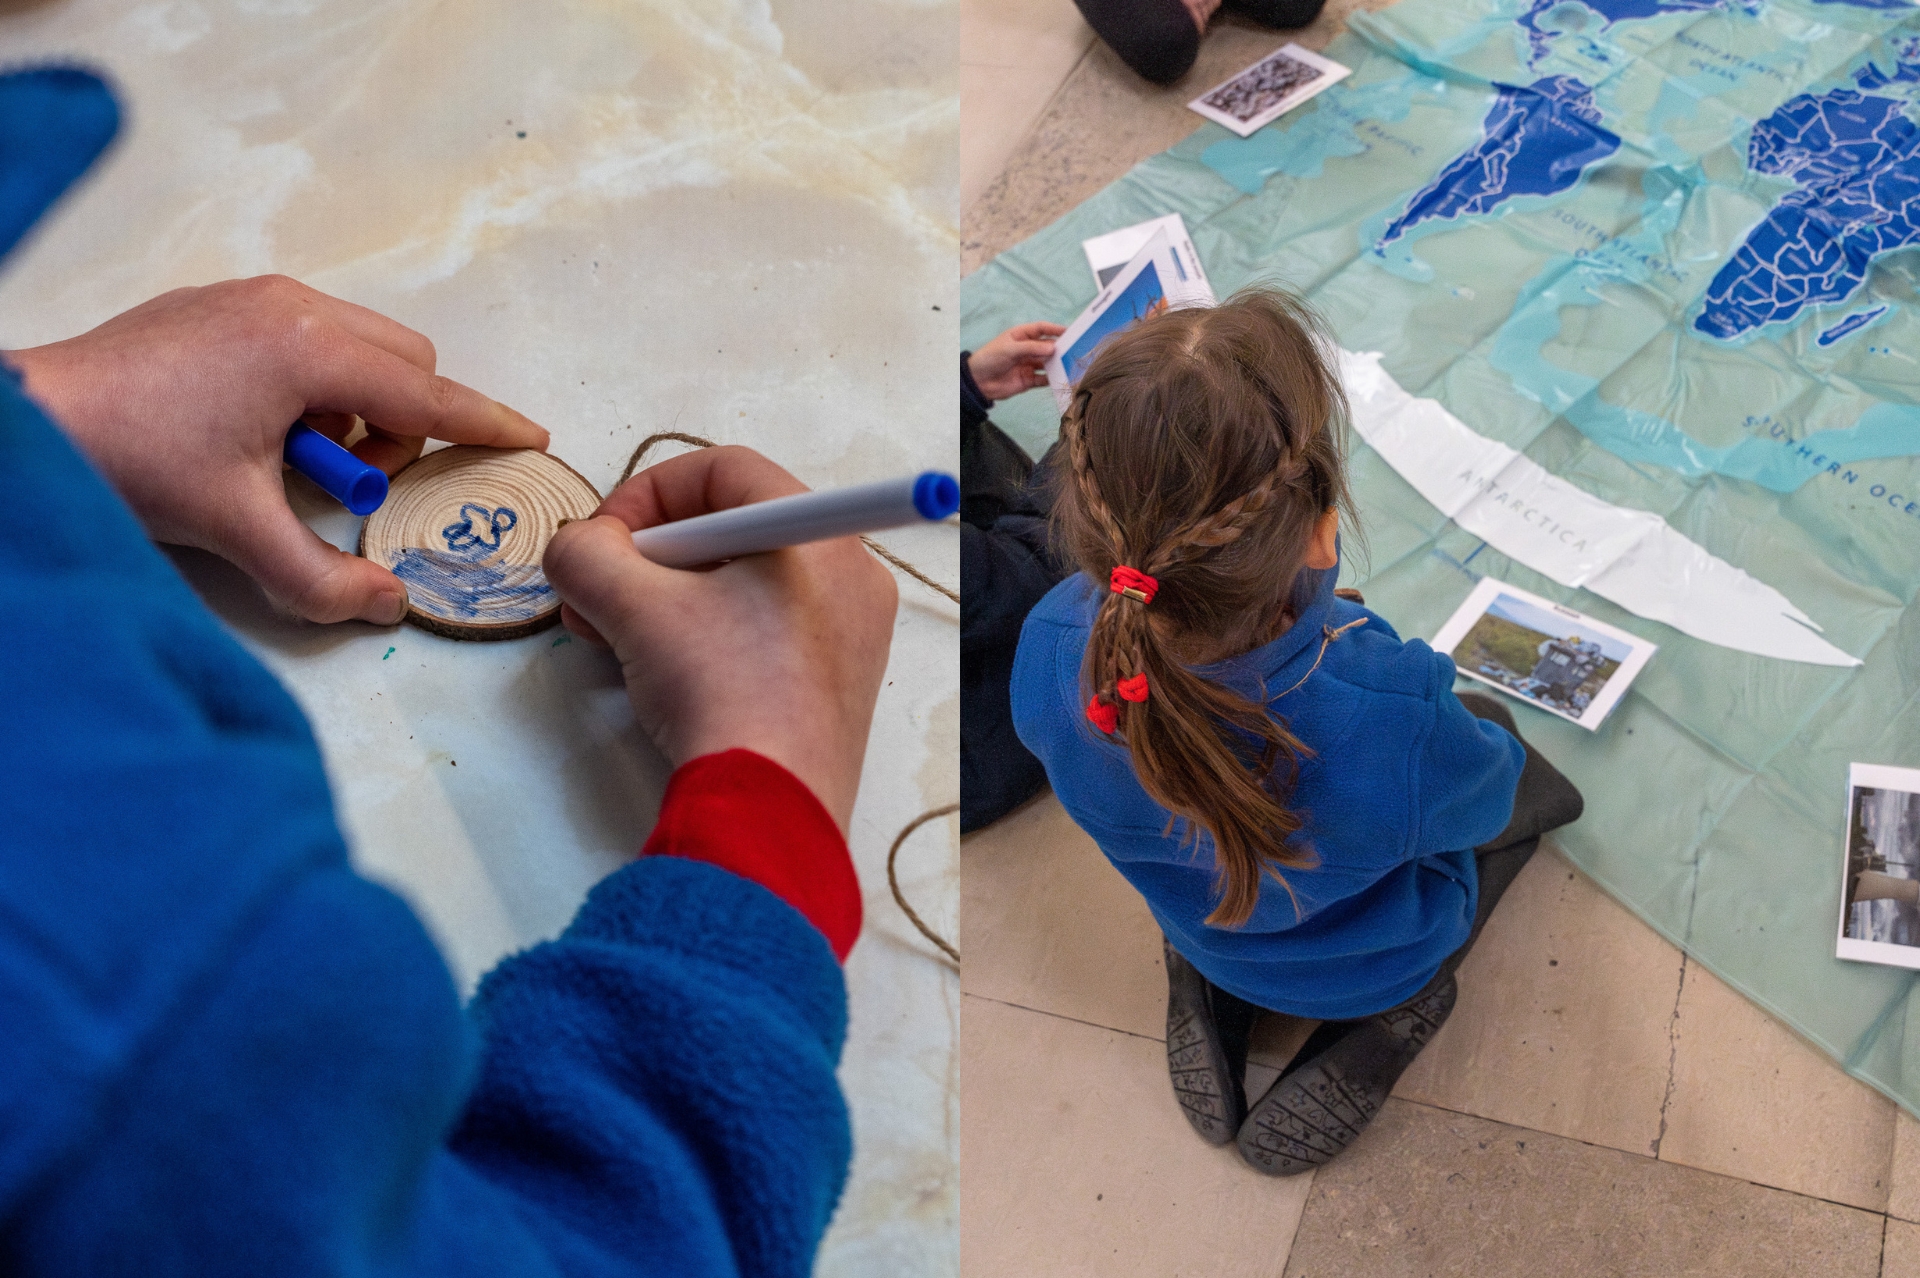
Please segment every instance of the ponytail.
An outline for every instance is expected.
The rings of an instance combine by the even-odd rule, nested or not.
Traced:
[[[1142,787],[1194,833],[1206,831],[1215,846],[1219,903],[1206,922],[1228,928],[1246,923],[1257,905],[1262,878],[1272,876],[1299,906],[1282,870],[1315,865],[1312,849],[1294,842],[1306,819],[1287,805],[1302,759],[1312,753],[1266,705],[1194,669],[1196,647],[1231,655],[1265,643],[1277,632],[1315,525],[1327,510],[1348,507],[1339,427],[1343,401],[1309,314],[1290,297],[1263,292],[1238,296],[1217,309],[1169,312],[1116,336],[1097,356],[1062,423],[1068,480],[1055,505],[1055,533],[1084,572],[1109,586],[1093,621],[1082,669],[1089,721],[1127,747]]]

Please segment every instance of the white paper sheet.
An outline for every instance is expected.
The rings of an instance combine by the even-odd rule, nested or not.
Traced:
[[[1199,282],[1212,292],[1203,268],[1180,213],[1173,213],[1112,231],[1083,241],[1082,247],[1098,287],[1104,289],[1127,266],[1157,231],[1164,231],[1174,252],[1184,255],[1184,264],[1190,268]]]
[[[1785,596],[1684,537],[1655,513],[1612,505],[1551,474],[1510,447],[1474,432],[1435,400],[1411,396],[1381,366],[1379,352],[1339,352],[1356,431],[1424,497],[1454,521],[1511,558],[1565,585],[1584,588],[1638,614],[1714,644],[1779,659],[1834,666],[1854,666],[1862,663],[1818,636],[1819,626]]]

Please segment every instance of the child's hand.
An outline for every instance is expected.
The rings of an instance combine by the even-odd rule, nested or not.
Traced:
[[[433,375],[436,356],[431,341],[394,321],[277,275],[174,290],[140,305],[75,338],[6,355],[24,377],[27,391],[67,430],[160,541],[200,547],[225,557],[257,579],[271,596],[308,620],[397,623],[406,609],[405,587],[386,569],[327,545],[292,513],[282,485],[284,437],[296,418],[341,442],[359,416],[369,421],[368,436],[353,451],[390,474],[417,456],[428,437],[504,447],[546,447],[548,433],[525,417],[458,383]]]
[[[967,365],[977,386],[988,399],[999,401],[1047,383],[1043,365],[1054,353],[1053,339],[1065,331],[1063,326],[1041,321],[1013,326],[972,353]]]
[[[642,728],[675,768],[695,757],[731,748],[747,748],[779,762],[807,785],[846,832],[853,807],[875,702],[886,666],[897,599],[894,578],[851,536],[745,557],[710,570],[672,570],[648,562],[630,542],[631,530],[807,490],[802,483],[763,456],[741,447],[716,447],[674,458],[641,472],[609,496],[593,518],[562,527],[546,550],[543,569],[565,602],[562,619],[573,633],[611,647],[622,664],[629,697]]]

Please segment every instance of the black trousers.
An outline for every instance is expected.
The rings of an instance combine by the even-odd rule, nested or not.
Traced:
[[[1135,72],[1155,84],[1171,84],[1185,74],[1196,59],[1201,33],[1181,0],[1075,0],[1076,6],[1099,37]],[[1222,8],[1261,25],[1279,29],[1296,29],[1314,22],[1324,5],[1324,0],[1223,0]]]

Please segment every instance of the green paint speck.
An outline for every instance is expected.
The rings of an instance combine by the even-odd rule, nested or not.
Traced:
[[[389,658],[397,649],[394,647],[389,647],[383,657],[383,661]]]
[[[554,641],[550,647],[557,647],[563,644],[571,642],[571,635],[562,635]]]

